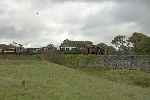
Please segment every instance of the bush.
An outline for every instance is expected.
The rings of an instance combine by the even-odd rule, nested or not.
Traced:
[[[143,88],[150,87],[150,78],[142,77],[140,78],[139,78],[135,80],[133,80],[133,84],[143,87]]]
[[[52,51],[45,52],[41,54],[40,55],[41,59],[47,60],[51,62],[53,62],[57,64],[63,64],[64,60],[63,62],[64,56],[64,54],[62,52],[54,50],[50,50]]]
[[[130,84],[139,86],[144,88],[149,87],[150,87],[150,74],[148,73],[142,72],[144,71],[137,70],[133,71],[123,70],[119,71],[115,70],[116,71],[106,71],[103,75],[105,78],[111,80],[111,81],[122,82]]]

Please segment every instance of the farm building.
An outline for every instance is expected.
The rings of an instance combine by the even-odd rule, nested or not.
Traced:
[[[72,41],[67,39],[62,42],[64,43],[61,43],[60,47],[60,51],[63,51],[65,53],[73,54],[71,53],[76,54],[81,54],[79,53],[84,54],[89,54],[104,55],[108,55],[112,54],[112,52],[113,48],[111,46],[107,46],[106,44],[106,47],[95,45],[93,45],[93,42],[89,41]]]
[[[18,45],[8,44],[10,45],[4,44],[0,44],[0,54],[19,54],[23,53],[24,48],[23,47],[22,45]]]
[[[41,48],[41,53],[46,53],[54,51],[58,51],[57,50],[56,46],[55,48],[53,44],[49,44],[46,46]]]
[[[72,41],[67,39],[62,42],[64,43],[61,43],[60,47],[60,51],[62,51],[66,53],[81,53],[80,49],[82,48],[86,48],[87,45],[92,45],[93,43],[89,41]]]
[[[89,41],[72,41],[67,39],[63,41],[63,42],[60,46],[60,50],[65,52],[66,53],[75,53],[90,54],[100,54],[100,50],[101,52],[100,48],[95,45],[93,45],[93,42]]]
[[[0,44],[0,53],[2,54],[6,54],[15,53],[16,51],[14,50],[16,50],[14,46],[12,45]]]
[[[32,54],[30,55],[35,54],[40,54],[41,53],[41,49],[39,48],[25,48],[24,53],[27,54]]]

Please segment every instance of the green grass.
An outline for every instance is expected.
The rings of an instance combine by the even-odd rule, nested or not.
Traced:
[[[5,59],[0,58],[0,100],[149,100],[150,98],[150,89],[149,87],[145,88],[142,87],[137,85],[131,84],[129,84],[119,81],[123,77],[125,76],[123,75],[120,76],[121,78],[116,78],[114,73],[119,73],[117,72],[112,72],[109,74],[105,71],[101,71],[101,70],[97,72],[94,70],[90,72],[89,73],[89,69],[79,70],[70,68],[45,61],[40,60],[35,57],[21,57],[17,58],[9,59],[5,58]],[[113,78],[114,82],[107,77]],[[146,75],[148,78],[147,74],[143,73],[143,77]],[[136,73],[137,72],[133,73],[135,75]],[[106,73],[103,75],[101,74]],[[129,75],[130,77],[130,74],[126,74]],[[138,71],[137,74],[138,76]]]
[[[96,68],[80,68],[77,70],[85,72],[86,74],[91,75],[97,77],[95,76],[102,78],[115,82],[123,83],[131,85],[135,85],[145,88],[150,87],[150,73],[147,73],[140,70],[115,70],[108,69]]]

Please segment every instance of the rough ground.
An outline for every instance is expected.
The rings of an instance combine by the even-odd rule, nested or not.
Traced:
[[[126,84],[122,82],[113,81],[105,79],[105,78],[94,75],[88,74],[83,71],[81,71],[70,68],[52,63],[47,62],[36,59],[25,59],[21,58],[23,59],[0,59],[0,100],[150,100],[150,88],[143,88],[139,86]]]

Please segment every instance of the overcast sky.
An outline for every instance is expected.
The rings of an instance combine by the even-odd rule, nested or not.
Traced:
[[[90,40],[94,42],[94,43],[103,42],[109,43],[113,37],[119,34],[130,35],[134,32],[143,32],[150,36],[150,0],[0,0],[0,42],[3,43],[9,42],[16,41],[25,45],[28,47],[32,46],[37,47],[43,46],[50,43],[58,44],[66,38],[74,40]]]

